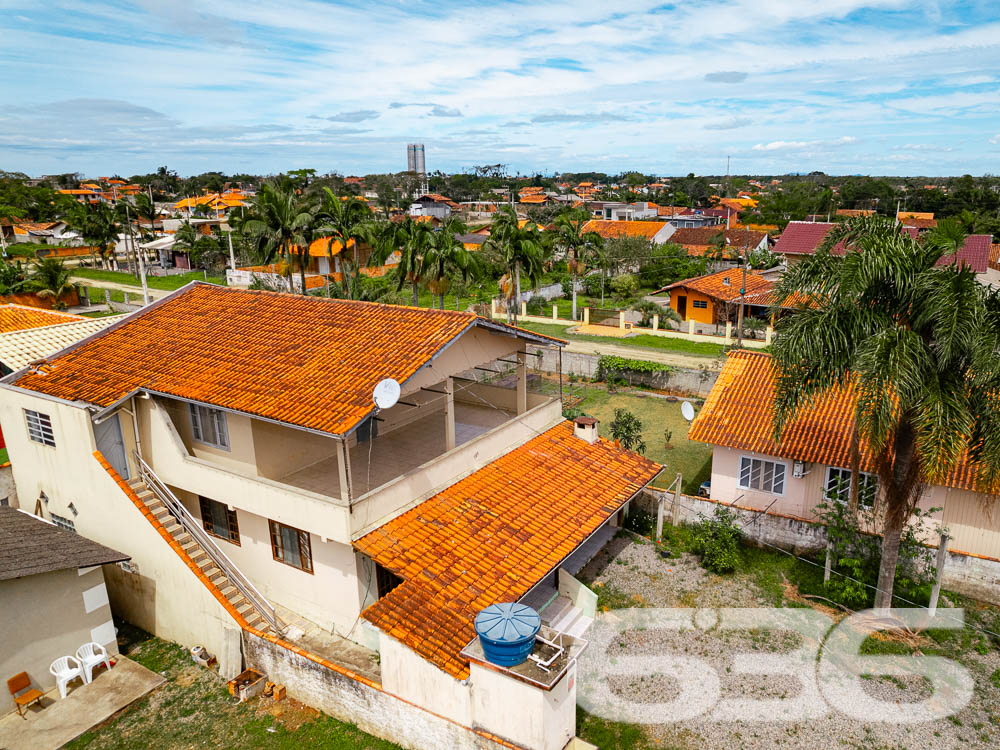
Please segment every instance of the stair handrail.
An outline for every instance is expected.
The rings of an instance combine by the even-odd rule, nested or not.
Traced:
[[[280,629],[274,606],[263,596],[204,530],[198,521],[158,476],[138,453],[134,452],[134,457],[139,468],[139,476],[147,486],[168,509],[183,527],[202,547],[212,562],[220,568],[232,584],[257,610],[277,633]]]

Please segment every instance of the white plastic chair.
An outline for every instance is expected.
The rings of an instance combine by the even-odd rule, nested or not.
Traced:
[[[82,685],[87,683],[80,662],[72,656],[63,656],[53,662],[50,666],[49,671],[56,679],[61,698],[65,699],[67,694],[67,684],[72,680],[79,677]]]
[[[103,662],[109,671],[111,668],[111,664],[105,648],[95,642],[89,642],[78,648],[76,652],[76,657],[82,665],[84,672],[86,682],[89,683],[93,681],[93,668]]]

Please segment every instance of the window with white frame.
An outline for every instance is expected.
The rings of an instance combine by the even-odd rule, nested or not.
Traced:
[[[847,503],[850,495],[851,470],[835,467],[828,467],[825,488],[825,497],[843,503]],[[878,488],[878,480],[877,475],[861,472],[858,487],[858,504],[865,507],[873,507],[876,499]]]
[[[703,309],[707,309],[707,300],[693,300],[692,303],[693,308]]]
[[[224,449],[230,450],[225,412],[221,410],[189,403],[189,408],[192,426],[192,432],[194,440],[201,443]]]
[[[786,467],[784,463],[744,456],[741,457],[739,483],[741,488],[758,490],[776,494],[783,494],[786,472]]]
[[[31,440],[51,447],[55,447],[54,435],[51,422],[49,415],[31,410],[24,409],[28,433]]]

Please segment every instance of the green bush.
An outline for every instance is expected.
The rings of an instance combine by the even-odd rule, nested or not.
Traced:
[[[640,287],[639,282],[636,276],[629,274],[622,274],[613,278],[610,283],[610,287],[614,293],[616,298],[622,300],[630,300],[635,296]]]
[[[646,445],[642,437],[643,424],[635,415],[625,409],[617,408],[614,413],[614,418],[609,426],[613,438],[617,441],[627,450],[633,450],[639,453],[645,453]]]
[[[600,274],[592,274],[584,278],[582,283],[586,294],[591,297],[600,298],[602,293],[603,276]]]
[[[637,507],[633,504],[625,518],[624,525],[625,529],[649,538],[653,531],[655,522],[655,515]]]
[[[717,574],[730,573],[738,567],[741,559],[740,552],[741,531],[736,522],[735,514],[729,509],[719,505],[711,517],[703,518],[694,530],[693,551],[699,556],[704,567]]]

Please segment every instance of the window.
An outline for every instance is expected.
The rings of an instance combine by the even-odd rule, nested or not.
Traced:
[[[707,300],[693,300],[692,303],[693,308],[702,309],[707,309]]]
[[[833,467],[828,467],[825,494],[827,498],[843,503],[848,503],[850,495],[850,485],[852,472],[848,469]],[[859,479],[858,496],[859,505],[871,508],[874,504],[878,488],[878,479],[876,475],[862,472]]]
[[[25,410],[25,415],[29,437],[33,441],[52,447],[56,447],[51,422],[49,415],[30,410]]]
[[[241,544],[236,512],[228,509],[226,505],[203,496],[199,496],[202,521],[204,529],[210,534],[227,540],[237,545]]]
[[[381,598],[385,596],[396,587],[403,583],[403,579],[376,562],[376,580],[378,597]]]
[[[193,436],[194,440],[201,443],[229,450],[228,434],[225,413],[220,410],[193,404],[189,404]]]
[[[50,519],[53,524],[59,527],[75,533],[76,531],[74,522],[70,519],[51,513],[50,514]]]
[[[782,463],[746,457],[741,457],[739,487],[778,494],[783,494],[786,466]]]
[[[309,533],[270,520],[269,522],[273,557],[276,561],[280,561],[309,573],[313,573]]]

